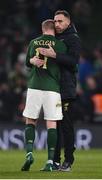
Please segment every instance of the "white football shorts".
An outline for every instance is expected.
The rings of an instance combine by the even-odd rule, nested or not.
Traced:
[[[44,119],[47,120],[62,120],[63,117],[62,112],[61,97],[59,93],[51,91],[47,91],[41,90],[32,89],[28,88],[27,92],[26,103],[25,108],[23,112],[23,116],[29,118],[34,119],[38,119],[39,117],[40,112],[41,108],[42,107],[43,107],[44,115]]]

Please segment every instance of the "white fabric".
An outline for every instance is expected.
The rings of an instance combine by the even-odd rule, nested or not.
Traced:
[[[62,120],[62,113],[61,98],[59,93],[51,91],[47,91],[32,89],[28,89],[27,91],[27,95],[25,108],[23,112],[23,116],[27,117],[28,118],[34,119],[38,119],[41,108],[42,107],[43,107],[44,115],[44,119],[47,120]]]

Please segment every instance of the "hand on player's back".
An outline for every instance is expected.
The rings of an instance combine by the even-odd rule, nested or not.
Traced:
[[[56,58],[56,54],[53,48],[49,45],[48,44],[49,48],[38,48],[39,53],[47,57],[49,57]]]
[[[34,66],[41,67],[43,64],[44,66],[44,60],[40,59],[36,56],[34,56],[34,57],[30,59],[30,63],[34,65]]]

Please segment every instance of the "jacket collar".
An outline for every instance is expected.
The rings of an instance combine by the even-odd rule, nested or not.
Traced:
[[[65,35],[67,35],[75,33],[76,35],[77,31],[74,25],[75,24],[70,24],[67,29],[64,30],[61,34],[57,34],[57,37]]]

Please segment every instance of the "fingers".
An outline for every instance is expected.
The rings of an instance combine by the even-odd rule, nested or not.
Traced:
[[[48,46],[50,48],[38,48],[38,49],[40,53],[41,54],[47,57],[54,57],[55,59],[56,54],[54,50],[49,43]]]
[[[48,46],[50,49],[53,49],[49,43]]]
[[[44,62],[39,62],[36,66],[39,68],[40,67],[44,65]]]
[[[42,66],[44,64],[44,60],[39,59],[38,57],[34,56],[34,57],[30,59],[30,63],[38,67]]]
[[[46,55],[46,49],[44,48],[38,48],[39,53],[43,55]]]
[[[39,67],[43,66],[44,64],[44,60],[37,60],[36,62],[36,66]]]

